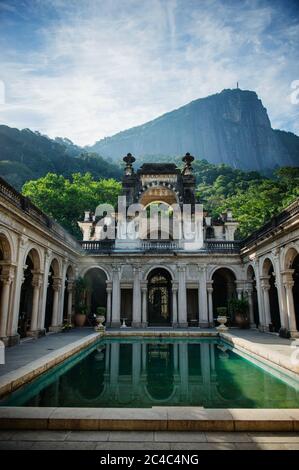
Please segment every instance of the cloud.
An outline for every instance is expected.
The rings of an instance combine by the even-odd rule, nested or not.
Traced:
[[[299,78],[298,63],[299,50],[298,46],[299,28],[298,17],[282,2],[247,1],[243,2],[214,0],[150,0],[142,2],[135,0],[88,0],[84,2],[52,0],[45,2],[27,0],[18,4],[18,15],[12,9],[1,17],[0,45],[6,44],[2,56],[0,78],[6,84],[6,104],[0,107],[1,122],[18,127],[30,127],[52,136],[67,136],[80,145],[90,144],[103,137],[147,121],[197,98],[236,86],[237,80],[242,88],[256,90],[267,108],[274,126],[298,132],[299,105],[292,105],[289,99],[291,82]]]

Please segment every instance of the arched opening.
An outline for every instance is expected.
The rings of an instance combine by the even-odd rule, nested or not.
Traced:
[[[40,271],[40,259],[38,253],[35,249],[31,249],[28,254],[26,258],[25,264],[23,281],[21,289],[20,298],[19,314],[18,323],[18,333],[22,339],[23,338],[26,337],[30,329],[31,325],[31,319],[33,303],[33,274]]]
[[[9,242],[4,234],[0,234],[0,337],[5,337],[7,332],[7,319],[9,307],[10,283],[6,283],[9,281],[9,271],[6,270],[11,264],[11,250]]]
[[[156,268],[151,271],[148,276],[148,322],[150,326],[155,326],[170,325],[171,321],[171,278],[170,274],[166,269],[160,268]]]
[[[87,297],[87,301],[88,313],[96,314],[99,307],[106,309],[107,301],[107,297],[106,284],[107,278],[106,274],[102,269],[98,268],[92,268],[86,272],[85,277],[88,287]]]
[[[53,309],[58,307],[58,305],[55,305],[54,298],[57,294],[59,286],[59,264],[57,259],[53,259],[50,266],[48,276],[48,283],[46,301],[45,320],[44,327],[47,332],[53,324],[53,314],[56,314]]]
[[[294,270],[293,277],[294,282],[293,291],[294,305],[296,321],[297,330],[299,330],[299,254],[297,254],[294,259],[292,264],[290,268]]]
[[[259,315],[258,302],[255,273],[253,268],[251,265],[248,267],[247,274],[247,278],[252,288],[252,292],[250,293],[249,291],[249,296],[251,296],[252,310],[253,318],[255,326],[256,324],[257,329],[260,323]],[[249,302],[250,304],[250,300],[249,298]]]
[[[141,238],[154,241],[161,240],[167,241],[168,240],[173,240],[174,236],[177,236],[174,232],[174,218],[173,209],[167,202],[159,201],[152,201],[145,207],[147,216],[146,233],[141,232]]]
[[[166,187],[160,184],[161,185],[156,185],[149,188],[144,191],[141,196],[139,202],[141,204],[145,207],[152,203],[160,202],[168,205],[172,205],[178,202],[178,199],[174,190]]]
[[[234,274],[230,269],[226,268],[218,268],[214,273],[212,277],[213,283],[213,292],[212,296],[213,300],[213,317],[217,319],[217,309],[221,307],[229,307],[229,301],[234,297],[236,297],[236,278]]]
[[[266,259],[264,263],[263,271],[265,276],[269,279],[269,288],[268,293],[269,297],[270,313],[271,322],[269,326],[269,330],[274,332],[278,332],[280,330],[281,326],[280,313],[277,289],[275,283],[275,275],[273,265],[270,259]]]

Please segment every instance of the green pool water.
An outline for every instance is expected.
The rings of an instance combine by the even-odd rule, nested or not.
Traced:
[[[121,339],[110,338],[100,342],[38,378],[15,392],[1,403],[2,406],[111,407],[193,406],[199,406],[207,408],[297,408],[299,404],[299,385],[292,386],[231,350],[228,346],[216,339],[168,339],[131,338]]]

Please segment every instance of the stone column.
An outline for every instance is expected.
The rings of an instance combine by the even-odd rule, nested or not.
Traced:
[[[66,259],[62,261],[62,280],[58,303],[59,307],[58,314],[58,324],[62,325],[64,320],[63,318],[64,304],[65,296],[66,282],[67,278],[66,276],[68,264],[68,258],[66,258]]]
[[[255,258],[252,262],[254,268],[255,274],[256,285],[257,295],[258,304],[259,324],[259,329],[262,330],[264,329],[264,325],[266,324],[265,317],[264,309],[263,296],[263,292],[261,286],[261,281],[259,269],[260,269],[259,264],[259,260]]]
[[[108,328],[111,324],[111,302],[112,286],[112,282],[110,281],[106,281],[107,302],[106,313],[106,325]]]
[[[148,324],[147,319],[147,281],[142,281],[141,285],[142,295],[142,320],[141,318],[143,328],[147,327]]]
[[[61,323],[59,323],[59,298],[62,285],[62,279],[58,277],[53,277],[53,286],[52,284],[53,292],[53,301],[52,316],[52,320],[51,324],[50,331],[59,331],[61,328]]]
[[[26,249],[28,245],[28,239],[24,236],[20,236],[19,241],[16,272],[15,280],[13,285],[12,300],[13,305],[11,318],[8,318],[7,333],[8,338],[9,336],[9,344],[11,345],[19,343],[18,325],[20,305],[20,301],[21,289],[23,281],[24,275],[24,258]]]
[[[172,325],[174,328],[178,327],[178,313],[177,300],[178,284],[176,281],[172,281]]]
[[[120,327],[120,304],[121,296],[120,285],[120,281],[121,267],[117,265],[114,265],[112,269],[113,269],[113,274],[112,301],[112,308],[111,323],[111,327],[116,327],[116,328]]]
[[[40,330],[44,330],[45,320],[46,306],[47,294],[49,282],[49,273],[52,255],[52,251],[48,249],[45,253],[44,267],[43,272],[44,270],[44,277],[43,284],[41,292],[41,311],[39,328]]]
[[[181,327],[186,327],[188,326],[187,317],[187,303],[186,280],[186,266],[179,265],[177,269],[178,269],[179,276],[178,295],[178,326]]]
[[[2,283],[2,289],[0,309],[0,338],[4,339],[8,336],[7,333],[8,317],[10,305],[10,297],[11,285],[13,280],[13,276],[11,274],[9,269],[7,272],[3,266],[2,273],[0,279]]]
[[[32,308],[31,319],[30,330],[28,333],[29,336],[39,336],[40,332],[38,325],[38,320],[40,304],[40,291],[42,284],[43,277],[42,273],[37,272],[33,272],[32,284],[33,288],[33,293]]]
[[[212,296],[213,292],[213,281],[207,281],[206,285],[206,289],[208,294],[208,316],[209,324],[211,327],[214,323],[213,312],[213,300]]]
[[[68,281],[67,288],[67,321],[70,325],[72,322],[73,304],[73,297],[74,285],[74,281],[73,279],[69,279]]]
[[[209,325],[208,305],[207,296],[207,286],[206,288],[207,280],[206,265],[199,265],[198,267],[199,271],[199,275],[198,298],[198,311],[199,319],[198,317],[200,327],[208,327]]]
[[[132,323],[132,327],[137,327],[137,328],[141,327],[142,320],[141,317],[141,295],[140,276],[141,268],[138,266],[134,266],[133,269],[133,306]]]
[[[236,280],[235,283],[236,283],[236,287],[237,297],[239,300],[243,298],[242,297],[244,292],[244,282],[239,280]]]
[[[288,328],[289,326],[286,301],[286,293],[283,282],[280,263],[280,248],[275,248],[272,252],[274,264],[273,269],[274,267],[275,281],[275,286],[277,290],[279,308],[281,327],[284,328]]]
[[[294,304],[293,291],[294,281],[293,277],[294,269],[289,269],[282,272],[282,279],[285,290],[286,296],[286,306],[288,321],[289,330],[292,337],[299,337],[299,334],[296,321],[295,309]]]
[[[261,286],[263,293],[264,312],[265,318],[264,317],[265,323],[264,328],[265,326],[266,331],[269,330],[269,324],[271,323],[270,302],[269,295],[270,285],[269,280],[270,276],[262,276],[261,279]]]
[[[249,311],[250,325],[253,329],[256,326],[254,316],[253,294],[253,291],[252,282],[247,282],[245,289],[246,289],[248,303],[249,307]]]

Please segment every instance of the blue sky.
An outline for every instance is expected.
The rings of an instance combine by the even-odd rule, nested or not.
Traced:
[[[67,137],[81,145],[91,144],[101,138],[147,121],[198,98],[219,92],[225,88],[234,88],[238,80],[240,88],[255,90],[267,108],[273,127],[292,131],[299,134],[299,105],[291,101],[291,84],[299,78],[299,0],[244,0],[0,0],[0,95],[4,84],[6,100],[0,98],[0,122],[9,126],[37,130],[52,137],[58,136]]]

